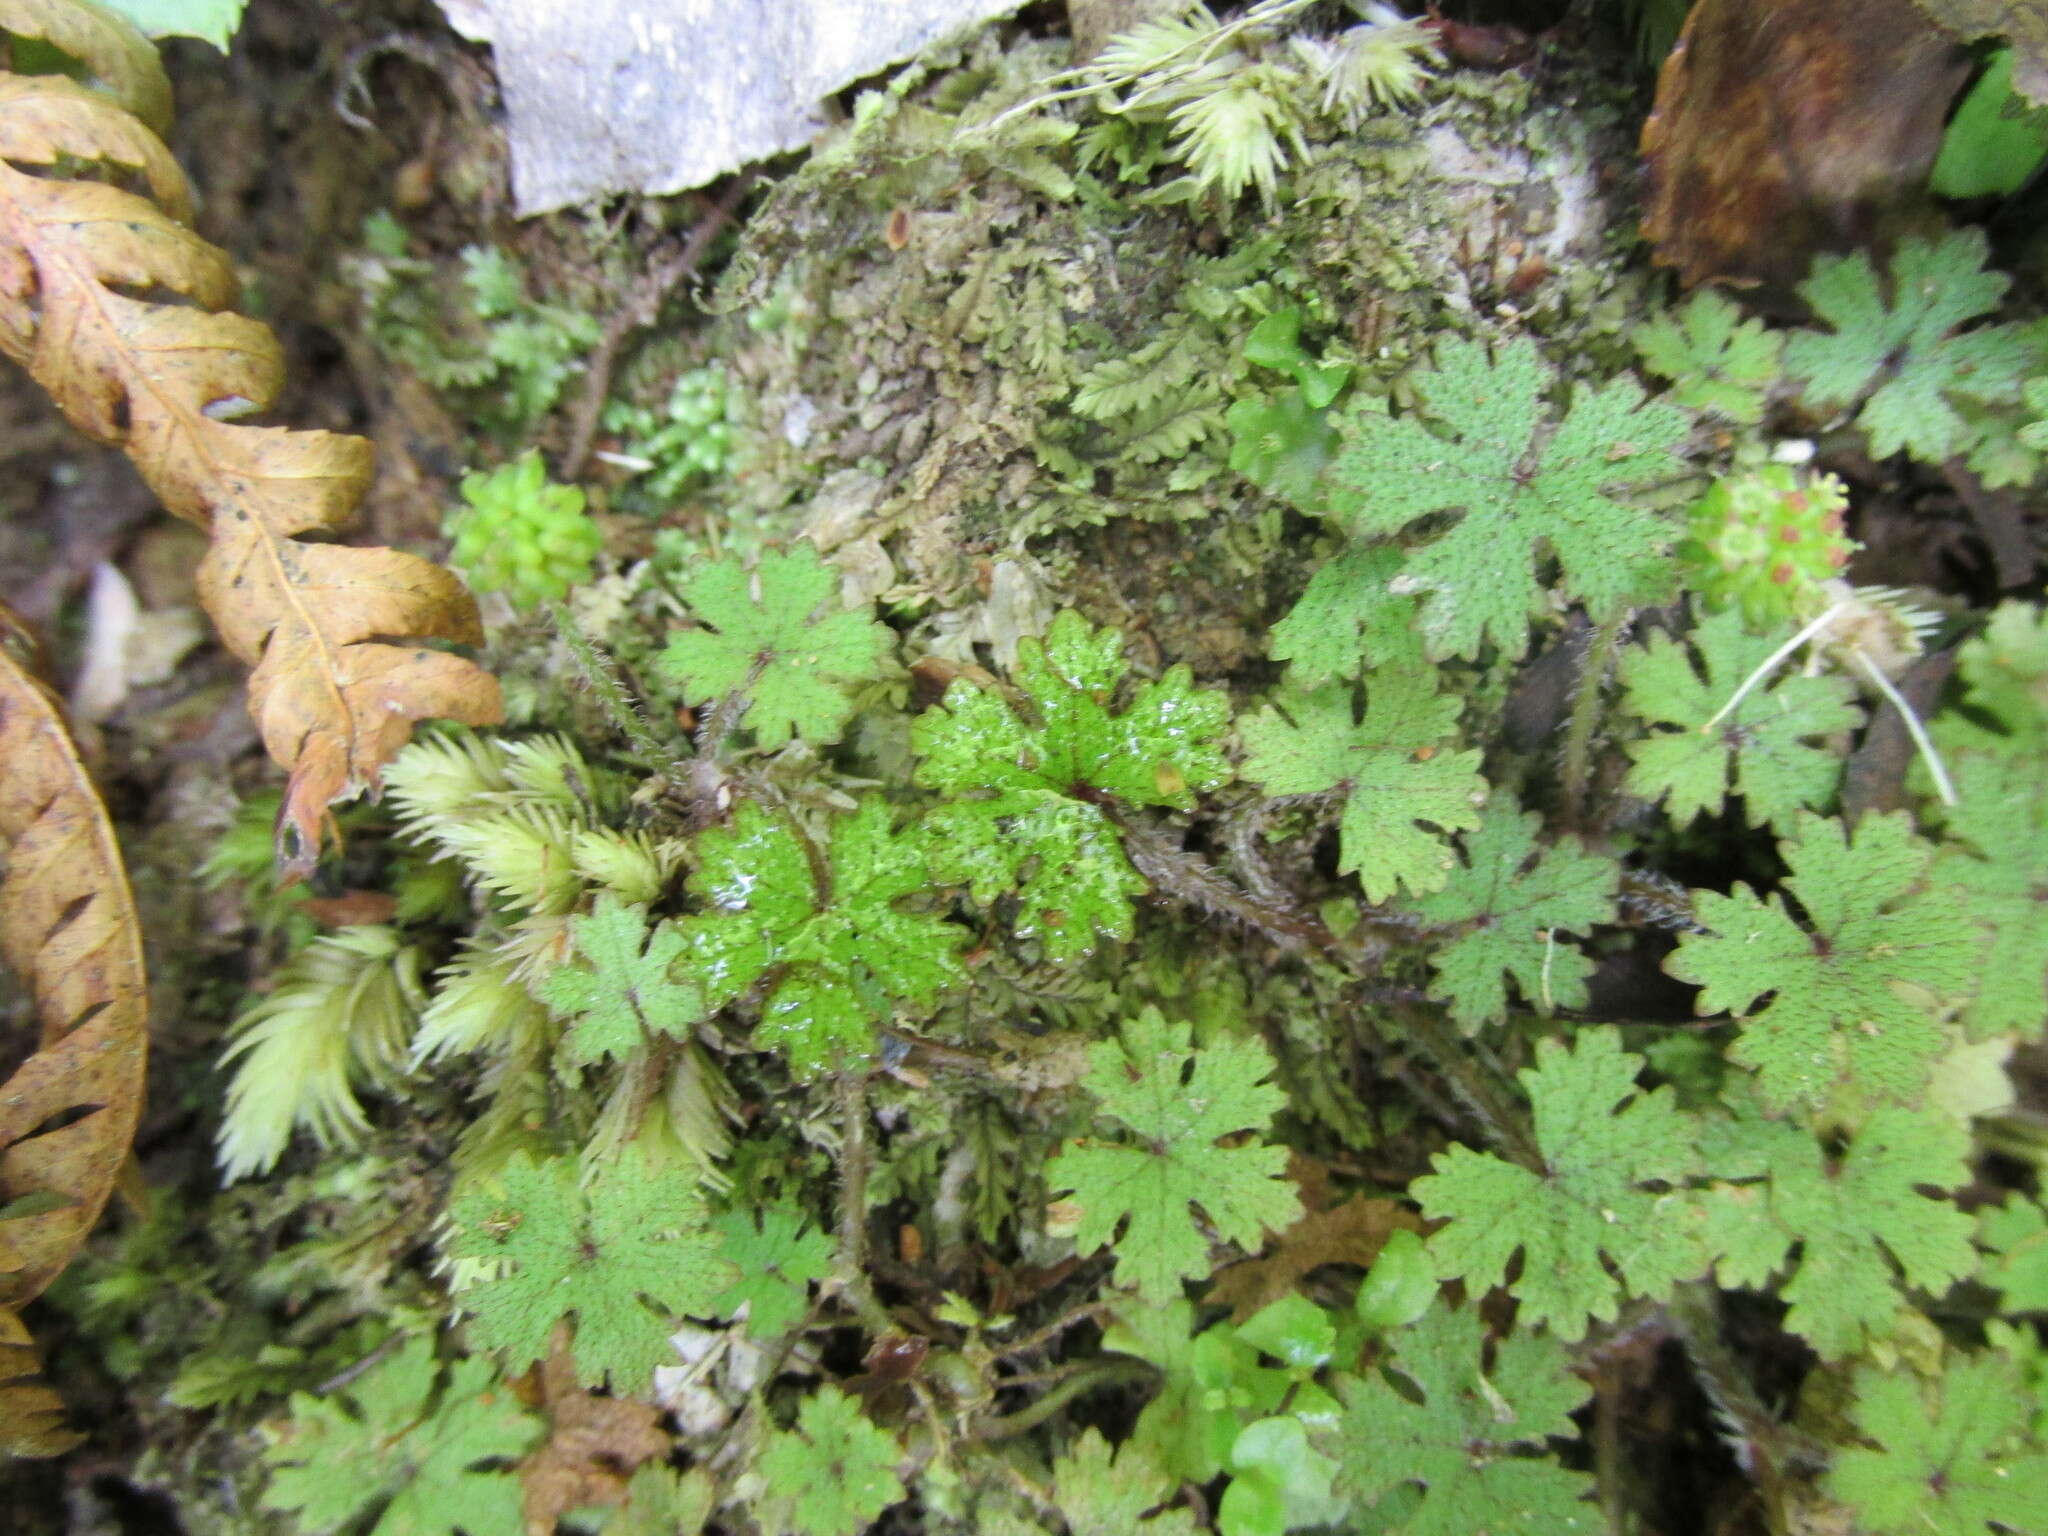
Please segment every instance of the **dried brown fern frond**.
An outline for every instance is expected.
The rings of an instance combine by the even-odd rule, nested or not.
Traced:
[[[370,444],[353,436],[245,425],[230,419],[269,407],[282,381],[282,353],[267,327],[227,311],[237,286],[227,257],[184,226],[190,199],[177,166],[146,126],[168,117],[169,92],[149,44],[91,0],[0,0],[0,30],[46,40],[82,61],[94,78],[84,87],[62,78],[0,76],[0,349],[24,363],[74,424],[99,440],[124,447],[165,507],[207,529],[212,545],[199,570],[200,595],[230,649],[251,667],[250,706],[270,755],[291,773],[279,830],[280,856],[301,870],[315,859],[330,802],[371,785],[418,719],[441,716],[481,725],[500,718],[498,687],[486,671],[431,642],[476,643],[483,638],[473,598],[450,571],[409,553],[304,542],[299,535],[335,529],[355,507],[372,475]]]
[[[147,997],[139,923],[112,828],[51,696],[8,651],[7,634],[19,624],[0,607],[0,916],[0,956],[35,1000],[39,1047],[0,1088],[0,1450],[49,1455],[69,1446],[54,1393],[36,1381],[27,1334],[15,1314],[66,1266],[95,1223],[127,1157],[142,1103],[147,1043]]]

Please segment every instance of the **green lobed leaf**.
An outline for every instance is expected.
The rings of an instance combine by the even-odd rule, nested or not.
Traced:
[[[1347,797],[1341,823],[1339,874],[1357,873],[1369,902],[1391,899],[1403,885],[1412,895],[1442,888],[1457,865],[1446,834],[1478,826],[1487,788],[1479,773],[1480,751],[1444,751],[1455,730],[1462,701],[1436,691],[1436,670],[1418,661],[1373,670],[1362,715],[1355,710],[1353,685],[1335,684],[1311,691],[1284,691],[1277,702],[1241,724],[1247,756],[1241,773],[1279,796],[1310,793],[1343,786]]]
[[[853,709],[848,687],[880,675],[894,642],[893,633],[862,610],[845,610],[839,600],[840,576],[810,545],[800,544],[788,554],[766,553],[752,573],[729,560],[699,567],[681,584],[681,596],[704,627],[674,634],[656,664],[694,702],[740,694],[750,700],[744,720],[762,746],[775,746],[793,737],[819,742],[836,742]]]
[[[1882,285],[1868,255],[1821,256],[1799,291],[1829,330],[1795,332],[1783,354],[1788,374],[1804,382],[1806,402],[1822,410],[1861,404],[1858,421],[1878,458],[1903,450],[1925,462],[1940,463],[1963,446],[1969,432],[1950,395],[1986,403],[2015,401],[2033,355],[2020,326],[1997,325],[1964,332],[1960,328],[1996,309],[2010,282],[2004,275],[1982,271],[1989,246],[1981,229],[1954,231],[1938,243],[1910,236],[1896,248],[1888,285]]]
[[[588,964],[557,967],[546,975],[540,988],[545,999],[557,1012],[578,1017],[565,1042],[571,1059],[583,1063],[628,1055],[640,1046],[649,1030],[680,1036],[706,1015],[702,995],[694,983],[673,981],[671,968],[684,949],[684,939],[671,923],[656,923],[650,940],[645,912],[608,894],[601,895],[593,912],[571,920],[576,949]]]
[[[1464,839],[1465,863],[1454,871],[1444,889],[1411,902],[1413,911],[1427,923],[1458,931],[1430,953],[1435,975],[1428,994],[1447,1003],[1452,1018],[1469,1032],[1507,1015],[1507,978],[1516,982],[1524,998],[1545,1012],[1579,1006],[1586,1000],[1585,979],[1593,967],[1577,947],[1558,939],[1559,933],[1581,933],[1614,917],[1615,864],[1564,843],[1539,851],[1536,839],[1540,818],[1518,811],[1510,799],[1495,796],[1477,829]]]
[[[1660,633],[1620,663],[1627,708],[1653,726],[1671,727],[1629,744],[1628,791],[1652,800],[1663,799],[1674,824],[1682,826],[1701,815],[1716,813],[1729,793],[1740,793],[1748,823],[1790,833],[1796,811],[1825,809],[1833,800],[1846,758],[1817,739],[1854,729],[1862,720],[1848,679],[1832,674],[1804,676],[1788,671],[1747,693],[1733,711],[1708,730],[1708,724],[1778,646],[1774,639],[1749,633],[1738,610],[1729,609],[1701,620],[1685,642]]]
[[[1518,1321],[1526,1329],[1548,1324],[1565,1340],[1583,1338],[1588,1319],[1614,1320],[1623,1296],[1666,1297],[1674,1283],[1704,1271],[1709,1258],[1700,1241],[1697,1207],[1682,1183],[1699,1166],[1694,1127],[1668,1085],[1646,1093],[1636,1083],[1643,1059],[1622,1050],[1617,1029],[1601,1026],[1578,1030],[1570,1048],[1551,1038],[1538,1042],[1536,1065],[1518,1073],[1530,1100],[1541,1173],[1458,1144],[1432,1157],[1433,1172],[1410,1185],[1426,1216],[1446,1223],[1427,1243],[1439,1277],[1462,1280],[1476,1291],[1502,1284],[1512,1257],[1521,1254],[1520,1273],[1508,1288],[1520,1303]]]
[[[1961,1125],[1942,1116],[1892,1107],[1876,1110],[1839,1156],[1833,1158],[1809,1130],[1747,1112],[1716,1128],[1706,1141],[1707,1157],[1718,1173],[1744,1182],[1719,1184],[1706,1198],[1706,1240],[1717,1255],[1716,1275],[1723,1286],[1762,1289],[1786,1268],[1796,1243],[1799,1253],[1778,1293],[1790,1304],[1786,1326],[1807,1339],[1824,1358],[1841,1358],[1889,1332],[1905,1301],[1899,1280],[1938,1295],[1973,1268],[1972,1221],[1946,1198],[1921,1193],[1923,1189],[1953,1190],[1967,1178],[1968,1135]]]
[[[2002,1293],[2004,1313],[2048,1312],[2048,1214],[2038,1202],[2014,1193],[2001,1205],[1983,1207],[1979,1213],[1980,1241],[1988,1257],[1983,1264],[1982,1281]]]
[[[1597,1509],[1585,1501],[1592,1479],[1559,1466],[1553,1456],[1525,1454],[1575,1432],[1569,1415],[1591,1392],[1570,1370],[1565,1349],[1555,1339],[1523,1330],[1500,1341],[1487,1362],[1484,1325],[1475,1306],[1456,1311],[1438,1307],[1390,1338],[1395,1351],[1387,1369],[1405,1379],[1411,1390],[1400,1391],[1380,1372],[1343,1381],[1345,1408],[1339,1431],[1340,1488],[1375,1506],[1413,1484],[1422,1491],[1407,1519],[1387,1529],[1409,1536],[1512,1536],[1556,1536],[1605,1529]]]
[[[1732,895],[1696,891],[1693,910],[1705,931],[1684,933],[1664,969],[1703,989],[1695,1005],[1702,1017],[1727,1010],[1744,1017],[1730,1058],[1756,1069],[1761,1090],[1772,1107],[1820,1102],[1840,1078],[1850,1076],[1869,1094],[1912,1099],[1925,1087],[1925,1069],[1942,1047],[1943,1035],[1924,998],[1958,1001],[1970,994],[1983,938],[1953,903],[1924,888],[1933,850],[1916,838],[1907,815],[1866,816],[1851,835],[1839,823],[1801,812],[1793,836],[1779,845],[1790,872],[1783,884],[1807,916],[1803,927],[1777,891],[1764,901],[1740,883]],[[1923,989],[1919,999],[1903,993],[1903,984]],[[1771,1001],[1747,1013],[1767,993]]]
[[[1603,617],[1669,590],[1671,529],[1661,517],[1622,498],[1679,472],[1674,452],[1689,428],[1677,407],[1647,400],[1639,386],[1626,377],[1579,393],[1547,442],[1538,439],[1551,414],[1544,400],[1555,377],[1530,340],[1509,341],[1491,357],[1481,342],[1453,339],[1438,345],[1435,366],[1412,376],[1419,409],[1399,418],[1356,412],[1352,438],[1331,470],[1333,516],[1358,536],[1396,534],[1421,519],[1456,511],[1457,519],[1429,541],[1408,547],[1397,589],[1423,593],[1421,625],[1432,655],[1474,656],[1489,637],[1509,656],[1521,656],[1528,647],[1530,615],[1542,602],[1536,562],[1547,549],[1561,567],[1558,589]]]
[[[1857,1372],[1853,1418],[1862,1435],[1874,1445],[1840,1451],[1824,1483],[1828,1494],[1856,1510],[1860,1529],[1874,1533],[1926,1533],[1930,1536],[1984,1536],[1991,1530],[2020,1533],[2036,1530],[2048,1501],[2048,1454],[2027,1428],[2028,1399],[2012,1360],[1989,1352],[1953,1361],[1931,1387],[1904,1373]]]
[[[803,1399],[794,1430],[772,1432],[759,1454],[755,1466],[765,1484],[764,1501],[770,1511],[781,1513],[776,1527],[803,1536],[855,1536],[906,1493],[895,1469],[903,1453],[894,1436],[867,1419],[857,1399],[827,1384]]]
[[[1956,671],[1967,687],[1963,707],[1944,710],[1933,724],[1937,743],[1945,750],[1971,749],[2035,760],[2048,751],[2048,610],[2009,600],[1994,609],[1983,630],[1959,647]]]
[[[622,1394],[648,1391],[655,1367],[676,1362],[667,1338],[676,1315],[706,1315],[735,1272],[716,1255],[716,1236],[706,1228],[702,1198],[692,1181],[624,1157],[611,1162],[584,1188],[575,1158],[536,1159],[519,1151],[493,1175],[459,1192],[449,1206],[448,1257],[488,1261],[484,1275],[459,1294],[476,1340],[503,1353],[508,1367],[518,1371],[546,1356],[554,1324],[566,1316],[576,1320],[573,1348],[579,1379],[588,1386],[609,1382]]]
[[[1401,571],[1403,555],[1398,546],[1384,545],[1348,549],[1319,565],[1298,602],[1269,632],[1269,650],[1274,659],[1293,662],[1289,676],[1304,688],[1316,688],[1335,679],[1360,677],[1366,669],[1413,654],[1415,600],[1388,590]]]
[[[1266,1081],[1275,1069],[1271,1056],[1257,1039],[1219,1037],[1196,1051],[1187,1023],[1168,1023],[1151,1007],[1127,1024],[1124,1039],[1090,1047],[1091,1069],[1084,1083],[1102,1113],[1124,1122],[1138,1143],[1072,1142],[1046,1165],[1048,1188],[1069,1191],[1080,1213],[1073,1240],[1082,1254],[1115,1245],[1114,1284],[1135,1286],[1143,1298],[1156,1303],[1178,1295],[1181,1280],[1209,1273],[1209,1242],[1193,1215],[1197,1204],[1220,1239],[1256,1249],[1267,1230],[1281,1230],[1300,1215],[1300,1201],[1284,1176],[1287,1149],[1255,1141],[1236,1147],[1218,1146],[1219,1139],[1247,1129],[1263,1129],[1286,1101],[1282,1091]]]
[[[1052,1466],[1055,1501],[1073,1536],[1196,1536],[1197,1527],[1191,1514],[1183,1509],[1159,1509],[1175,1491],[1165,1475],[1127,1443],[1114,1454],[1100,1432],[1090,1427]],[[1158,1510],[1147,1519],[1147,1510]]]
[[[1974,923],[1989,935],[1989,943],[1972,979],[1976,983],[1963,1017],[1972,1037],[1980,1040],[2007,1033],[2026,1039],[2039,1038],[2048,1015],[2048,776],[2039,760],[1973,753],[1955,763],[1954,776],[1959,803],[1945,812],[1944,841],[1931,874],[1937,890],[1950,895]]]
[[[808,1284],[830,1274],[833,1245],[825,1233],[810,1230],[803,1212],[781,1205],[752,1211],[738,1207],[714,1218],[710,1226],[720,1235],[720,1257],[732,1266],[737,1279],[709,1301],[712,1314],[731,1319],[743,1305],[747,1308],[746,1332],[751,1339],[764,1340],[782,1337],[801,1320],[808,1305]]]
[[[383,1501],[372,1536],[523,1536],[520,1481],[508,1472],[482,1468],[479,1463],[511,1463],[541,1439],[542,1426],[498,1380],[495,1365],[481,1358],[459,1360],[449,1369],[445,1386],[435,1391],[441,1372],[431,1338],[415,1337],[345,1387],[325,1396],[294,1392],[289,1422],[268,1432],[263,1457],[272,1472],[262,1500],[264,1508],[294,1512],[300,1530],[314,1536],[339,1530]]]
[[[1661,313],[1634,328],[1630,337],[1650,372],[1673,382],[1669,398],[1680,405],[1742,425],[1754,425],[1762,420],[1767,391],[1778,375],[1784,337],[1755,319],[1744,319],[1737,303],[1713,289],[1698,289],[1681,308]]]

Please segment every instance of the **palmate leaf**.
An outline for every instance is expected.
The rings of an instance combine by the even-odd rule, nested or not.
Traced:
[[[1680,309],[1660,314],[1633,330],[1631,337],[1649,371],[1674,382],[1669,398],[1680,405],[1737,423],[1752,425],[1762,420],[1766,391],[1777,376],[1784,337],[1756,319],[1744,319],[1738,306],[1724,294],[1702,287]]]
[[[895,637],[863,610],[844,610],[839,601],[840,576],[810,545],[800,543],[790,554],[767,553],[751,573],[730,560],[701,567],[682,583],[681,596],[705,627],[674,634],[656,665],[680,686],[690,702],[736,694],[750,700],[744,720],[762,746],[777,746],[793,737],[820,742],[836,741],[854,706],[846,691],[850,685],[879,676]]]
[[[1982,270],[1989,246],[1981,229],[1954,232],[1937,243],[1913,237],[1902,240],[1893,258],[1889,285],[1881,285],[1868,255],[1822,256],[1799,290],[1830,331],[1802,331],[1792,336],[1785,349],[1786,372],[1804,382],[1807,403],[1826,410],[1862,402],[1858,420],[1878,458],[1904,450],[1922,461],[1938,463],[1958,450],[1969,432],[1950,395],[1982,403],[2014,402],[2034,359],[2023,329],[2015,325],[1997,325],[1958,334],[1959,328],[1995,310],[2010,283],[2003,275]]]
[[[577,951],[588,964],[561,966],[546,974],[541,990],[551,1007],[578,1019],[565,1041],[572,1061],[584,1062],[626,1055],[640,1046],[649,1030],[680,1036],[706,1015],[701,992],[693,982],[672,980],[672,965],[684,950],[684,940],[671,923],[657,923],[649,941],[645,912],[608,894],[600,897],[595,912],[572,920]]]
[[[863,1059],[873,1049],[875,1025],[895,1002],[929,1008],[962,974],[956,954],[968,937],[966,930],[937,917],[897,909],[900,900],[926,892],[930,882],[922,840],[895,832],[887,803],[871,797],[852,816],[835,819],[823,857],[827,879],[823,890],[795,827],[750,801],[737,809],[730,827],[708,830],[697,842],[698,867],[689,884],[709,909],[678,923],[686,945],[686,968],[704,991],[707,1007],[719,1008],[767,977],[768,987],[754,1038],[757,1047],[786,1051],[793,1072],[809,1077]]]
[[[1958,804],[1945,812],[1944,843],[1932,869],[1935,888],[1960,899],[1961,908],[1990,936],[1963,1019],[1974,1039],[2010,1032],[2028,1040],[2039,1036],[2048,1013],[2048,856],[2048,777],[2038,759],[1972,753],[1955,764]]]
[[[1998,1206],[1985,1206],[1980,1212],[1980,1242],[1987,1255],[1980,1279],[2002,1294],[2004,1313],[2048,1312],[2048,1213],[2038,1202],[2016,1194]]]
[[[1507,1015],[1507,979],[1514,979],[1526,999],[1546,1012],[1582,1005],[1591,964],[1576,946],[1559,940],[1559,933],[1582,933],[1614,916],[1615,864],[1565,843],[1538,851],[1539,817],[1519,812],[1510,800],[1497,796],[1485,811],[1480,827],[1465,838],[1465,864],[1454,871],[1444,889],[1413,901],[1413,910],[1427,923],[1458,931],[1430,953],[1435,974],[1429,995],[1447,1002],[1451,1016],[1469,1032]]]
[[[1393,545],[1347,549],[1319,566],[1295,606],[1270,630],[1270,653],[1275,659],[1292,662],[1290,677],[1303,688],[1315,688],[1336,679],[1358,677],[1363,670],[1411,653],[1413,644],[1415,599],[1389,591],[1402,566],[1402,551]]]
[[[1555,431],[1543,440],[1554,373],[1526,339],[1506,343],[1491,358],[1480,341],[1450,340],[1438,346],[1435,367],[1413,375],[1419,410],[1396,418],[1360,410],[1352,420],[1354,436],[1330,470],[1332,516],[1357,535],[1394,535],[1421,519],[1455,511],[1458,519],[1431,540],[1408,546],[1396,590],[1422,592],[1421,628],[1433,656],[1473,656],[1488,637],[1511,657],[1527,651],[1530,615],[1541,595],[1536,562],[1545,548],[1558,560],[1561,590],[1602,617],[1657,597],[1669,587],[1671,529],[1661,517],[1618,498],[1678,473],[1674,450],[1689,429],[1684,413],[1667,403],[1647,401],[1640,387],[1626,377],[1578,394]]]
[[[1091,1046],[1087,1087],[1103,1113],[1124,1123],[1138,1142],[1073,1142],[1046,1165],[1048,1188],[1068,1191],[1080,1213],[1073,1238],[1081,1254],[1115,1244],[1115,1283],[1134,1285],[1149,1303],[1177,1297],[1181,1280],[1209,1272],[1209,1246],[1190,1208],[1198,1205],[1221,1239],[1256,1248],[1266,1230],[1280,1230],[1300,1215],[1300,1203],[1284,1175],[1286,1148],[1257,1142],[1226,1148],[1216,1144],[1226,1135],[1265,1127],[1286,1101],[1281,1090],[1266,1081],[1275,1068],[1270,1055],[1257,1039],[1217,1038],[1196,1051],[1188,1024],[1170,1024],[1150,1007],[1127,1025],[1124,1039]]]
[[[676,1315],[708,1315],[715,1297],[737,1277],[733,1268],[717,1256],[717,1236],[706,1227],[703,1199],[690,1179],[630,1157],[616,1158],[585,1188],[574,1157],[536,1159],[520,1151],[493,1175],[459,1192],[449,1206],[448,1257],[486,1261],[484,1274],[459,1294],[475,1339],[502,1353],[510,1370],[521,1370],[548,1354],[550,1332],[563,1317],[575,1318],[574,1352],[578,1378],[587,1386],[609,1382],[623,1395],[648,1391],[655,1368],[676,1359],[667,1339]]]
[[[1224,695],[1195,688],[1184,665],[1136,689],[1123,709],[1115,697],[1127,671],[1121,636],[1068,612],[1058,616],[1043,641],[1023,640],[1013,676],[1034,718],[1028,720],[995,692],[961,679],[912,728],[918,782],[957,798],[928,814],[923,824],[935,877],[964,885],[983,904],[1015,890],[1019,908],[1013,932],[1040,941],[1051,959],[1066,964],[1089,954],[1101,935],[1126,939],[1131,931],[1130,898],[1144,889],[1101,802],[1106,796],[1129,806],[1192,807],[1195,795],[1225,783],[1230,773],[1219,742],[1230,721]]]
[[[1946,751],[1974,750],[2036,761],[2048,748],[2048,610],[2010,600],[1994,609],[1983,630],[1958,649],[1957,672],[1967,687],[1963,707],[1944,710],[1933,726],[1938,744]]]
[[[1913,836],[1907,815],[1866,816],[1851,835],[1839,823],[1801,812],[1794,836],[1779,845],[1790,872],[1783,884],[1808,918],[1803,927],[1777,892],[1764,901],[1739,883],[1732,894],[1695,892],[1695,914],[1706,931],[1683,934],[1665,970],[1704,989],[1694,1005],[1702,1016],[1725,1011],[1743,1014],[1768,993],[1770,1002],[1746,1017],[1730,1057],[1757,1070],[1759,1086],[1771,1107],[1820,1102],[1839,1078],[1850,1075],[1869,1095],[1914,1098],[1925,1086],[1925,1069],[1942,1047],[1943,1031],[1925,1000],[1904,995],[1902,985],[1920,988],[1938,1001],[1968,997],[1984,937],[1951,902],[1923,889],[1933,850]]]
[[[273,1470],[261,1502],[268,1509],[295,1512],[299,1530],[318,1536],[341,1529],[386,1499],[369,1536],[522,1536],[520,1481],[508,1471],[479,1469],[479,1462],[514,1462],[542,1438],[540,1419],[523,1410],[490,1361],[476,1357],[455,1362],[443,1389],[435,1392],[440,1370],[431,1338],[415,1337],[341,1391],[324,1396],[293,1393],[290,1421],[270,1431],[262,1457]]]
[[[1402,1536],[1467,1536],[1483,1530],[1496,1536],[1560,1536],[1603,1529],[1598,1509],[1585,1502],[1592,1479],[1559,1466],[1554,1456],[1527,1454],[1575,1431],[1570,1414],[1591,1392],[1570,1370],[1565,1348],[1555,1339],[1522,1330],[1500,1341],[1488,1362],[1484,1326],[1476,1304],[1457,1311],[1439,1307],[1389,1336],[1395,1348],[1389,1369],[1411,1385],[1400,1392],[1379,1373],[1344,1381],[1345,1410],[1337,1434],[1343,1469],[1338,1487],[1376,1506],[1397,1488],[1420,1487],[1412,1513],[1385,1528]]]
[[[1072,1536],[1198,1536],[1193,1516],[1185,1509],[1165,1509],[1148,1519],[1144,1513],[1165,1503],[1174,1491],[1161,1471],[1131,1448],[1129,1441],[1113,1457],[1109,1445],[1099,1431],[1091,1428],[1053,1465],[1055,1500]]]
[[[747,1336],[761,1341],[785,1335],[805,1315],[809,1282],[825,1278],[830,1272],[833,1247],[825,1233],[811,1230],[802,1211],[775,1205],[754,1211],[735,1209],[721,1214],[711,1224],[721,1237],[720,1256],[731,1265],[738,1278],[711,1300],[710,1311],[728,1319],[745,1306]]]
[[[906,1493],[895,1468],[903,1452],[894,1437],[864,1416],[859,1400],[828,1384],[803,1399],[794,1429],[770,1434],[755,1465],[765,1485],[763,1502],[773,1519],[772,1528],[806,1536],[855,1536]]]
[[[1242,723],[1241,734],[1248,754],[1241,772],[1276,795],[1310,794],[1342,785],[1348,791],[1341,826],[1339,874],[1356,872],[1369,901],[1386,901],[1404,885],[1412,895],[1441,888],[1458,865],[1445,834],[1478,826],[1486,794],[1478,750],[1448,751],[1462,703],[1457,697],[1436,693],[1436,670],[1416,657],[1406,665],[1382,666],[1371,671],[1362,717],[1354,711],[1354,687],[1344,682],[1309,691],[1284,691],[1277,703]]]
[[[1675,1282],[1703,1271],[1709,1256],[1700,1241],[1697,1205],[1682,1184],[1699,1166],[1694,1129],[1667,1085],[1645,1094],[1636,1083],[1644,1061],[1621,1050],[1618,1030],[1603,1026],[1579,1030],[1570,1049],[1552,1039],[1539,1042],[1537,1064],[1518,1073],[1530,1098],[1542,1173],[1460,1145],[1434,1155],[1431,1173],[1410,1185],[1427,1218],[1448,1222],[1427,1244],[1439,1274],[1481,1290],[1500,1284],[1515,1253],[1522,1254],[1520,1276],[1508,1287],[1520,1302],[1518,1321],[1525,1329],[1547,1324],[1568,1341],[1583,1337],[1589,1319],[1613,1320],[1623,1296],[1666,1296]]]
[[[1971,1218],[1947,1199],[1921,1190],[1950,1191],[1968,1179],[1966,1129],[1942,1115],[1887,1107],[1874,1112],[1838,1158],[1831,1158],[1812,1132],[1749,1112],[1715,1124],[1704,1141],[1705,1156],[1715,1171],[1736,1182],[1719,1184],[1705,1199],[1707,1244],[1718,1254],[1716,1274],[1722,1286],[1762,1289],[1786,1266],[1796,1243],[1799,1255],[1779,1293],[1790,1305],[1785,1324],[1827,1358],[1841,1358],[1887,1332],[1905,1302],[1899,1279],[1938,1295],[1975,1266]]]
[[[1732,608],[1703,619],[1685,642],[1660,634],[1623,659],[1620,670],[1629,709],[1654,726],[1672,726],[1629,744],[1628,790],[1649,799],[1663,799],[1675,825],[1718,810],[1730,792],[1741,794],[1747,821],[1790,833],[1797,810],[1825,808],[1833,799],[1844,763],[1843,755],[1814,740],[1855,728],[1862,720],[1847,678],[1781,673],[1770,685],[1753,688],[1729,715],[1707,730],[1708,724],[1777,647],[1775,639],[1750,634],[1739,611]]]
[[[1988,1352],[1952,1361],[1936,1383],[1928,1385],[1903,1372],[1889,1375],[1869,1368],[1857,1372],[1854,1421],[1870,1445],[1839,1452],[1825,1482],[1828,1494],[1855,1509],[1860,1529],[1875,1533],[1912,1533],[1916,1536],[1988,1536],[1991,1531],[2022,1533],[2039,1530],[2042,1510],[2048,1509],[2048,1450],[2027,1430],[2029,1395],[2013,1362],[2000,1353]]]

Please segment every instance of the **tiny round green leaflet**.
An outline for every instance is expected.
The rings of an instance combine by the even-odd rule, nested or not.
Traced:
[[[1419,1234],[1403,1228],[1392,1233],[1360,1287],[1354,1306],[1358,1317],[1375,1331],[1384,1331],[1413,1323],[1427,1311],[1437,1292],[1437,1280]]]

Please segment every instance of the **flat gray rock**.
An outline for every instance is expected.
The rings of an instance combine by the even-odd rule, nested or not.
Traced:
[[[803,146],[824,126],[823,99],[861,78],[1017,8],[1021,0],[573,0],[438,0],[458,32],[491,44],[507,107],[515,204],[519,215],[538,214],[615,192],[666,194],[697,186],[763,157]]]

